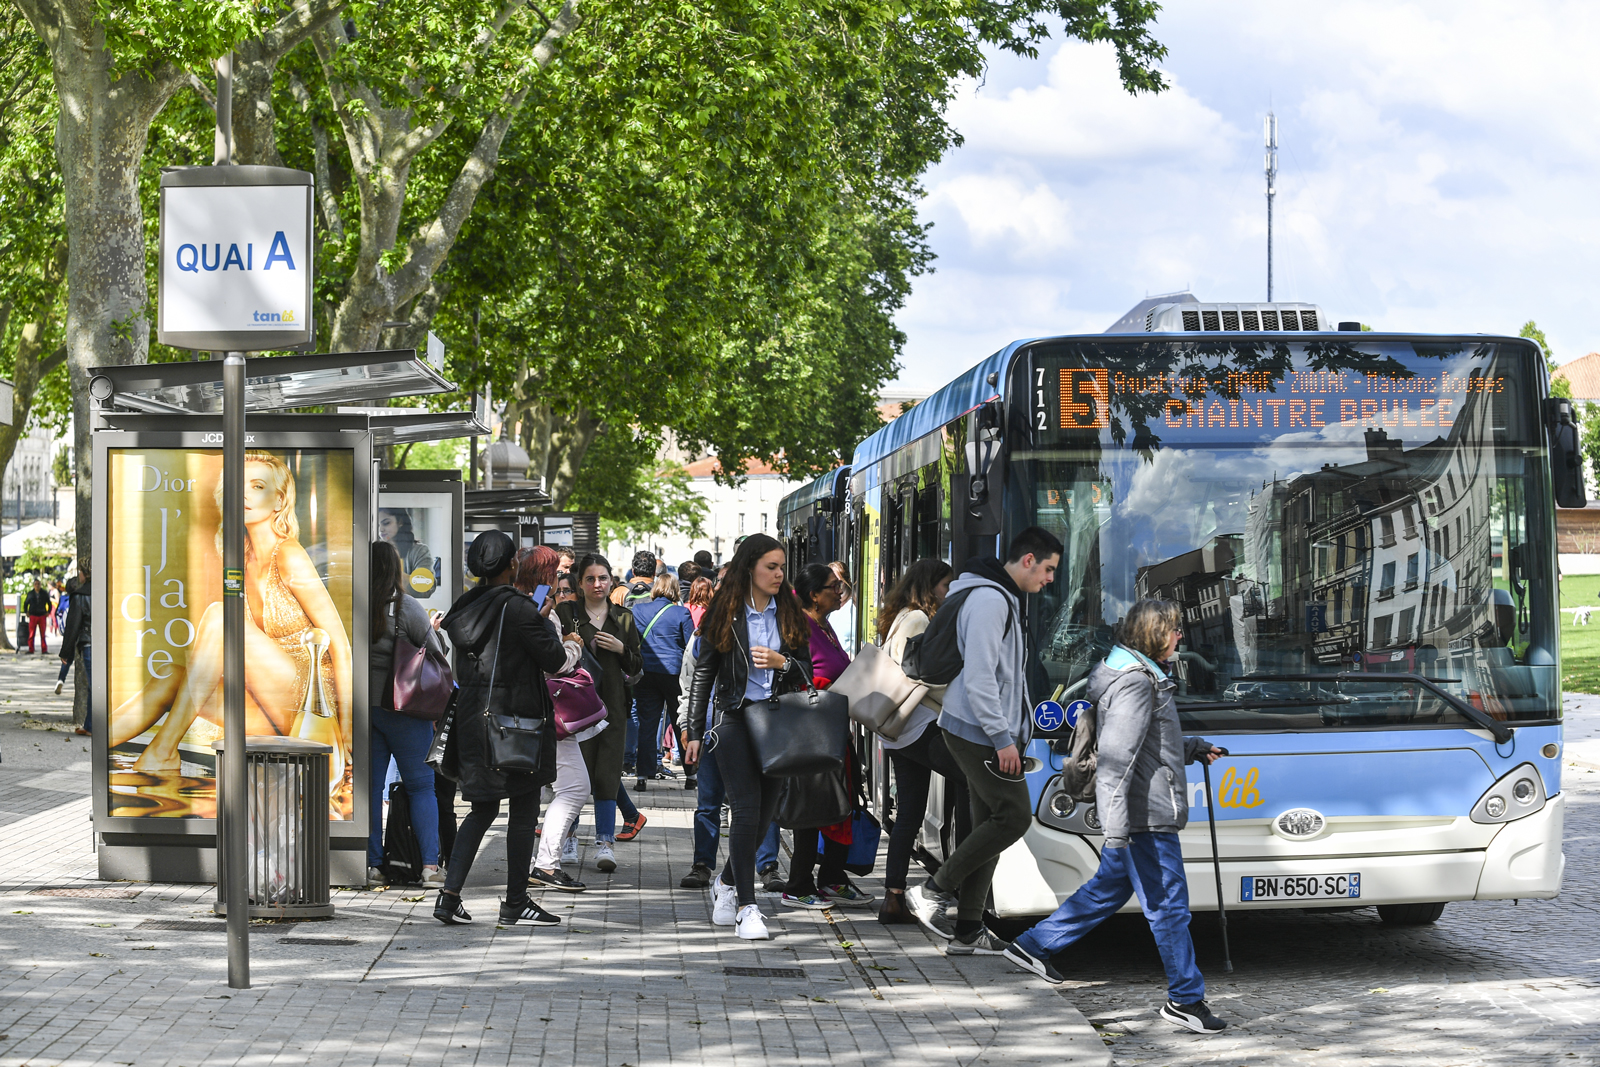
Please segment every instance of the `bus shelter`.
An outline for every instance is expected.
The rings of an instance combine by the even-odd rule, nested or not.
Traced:
[[[94,615],[92,684],[94,824],[102,879],[216,882],[217,768],[212,742],[222,737],[222,361],[104,367],[92,370]],[[332,745],[327,798],[331,879],[336,885],[364,882],[368,816],[368,544],[378,535],[383,477],[374,466],[375,448],[487,432],[472,413],[394,409],[394,415],[293,413],[293,409],[443,393],[454,387],[413,350],[249,358],[245,362],[246,734],[303,738]],[[459,569],[459,543],[444,537],[453,561],[430,560],[436,582]],[[461,529],[459,505],[447,503],[438,521],[443,531]]]

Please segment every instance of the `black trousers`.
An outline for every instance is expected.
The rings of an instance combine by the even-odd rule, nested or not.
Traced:
[[[739,906],[756,903],[755,880],[755,861],[758,845],[774,815],[782,788],[782,779],[764,776],[744,718],[743,706],[739,710],[725,715],[716,729],[715,757],[731,812],[728,858],[722,874],[722,882],[736,887]]]
[[[971,805],[965,775],[948,750],[942,732],[936,724],[930,723],[916,740],[901,748],[887,750],[896,780],[896,807],[885,860],[885,888],[905,890],[911,855],[926,812],[932,772],[942,776],[954,808],[952,850],[966,838],[972,827]]]
[[[457,783],[437,771],[434,775],[434,789],[438,807],[438,828],[440,844],[440,856],[447,865],[452,854],[457,834],[457,826],[455,814],[455,804],[457,793]]]
[[[527,884],[536,841],[535,829],[538,817],[540,794],[536,790],[510,798],[506,844],[507,864],[506,903],[519,905],[527,900]],[[472,801],[472,810],[461,824],[451,852],[444,890],[459,894],[468,876],[483,838],[499,813],[500,800]]]
[[[817,828],[793,831],[793,848],[785,892],[799,897],[816,893],[819,887],[837,885],[847,882],[846,864],[850,846],[828,839],[822,841],[820,869],[813,873],[819,858],[818,846],[821,835]]]

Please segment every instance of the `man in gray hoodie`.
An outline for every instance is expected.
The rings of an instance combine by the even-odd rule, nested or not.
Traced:
[[[1003,954],[1008,944],[984,928],[982,916],[998,857],[1025,833],[1031,818],[1030,796],[1022,770],[1022,754],[1032,737],[1026,677],[1026,597],[1053,581],[1063,546],[1054,535],[1039,527],[1029,527],[1013,538],[1004,564],[992,558],[970,560],[950,589],[943,610],[957,610],[957,641],[964,666],[946,691],[939,723],[948,749],[967,777],[972,810],[972,830],[930,880],[907,891],[907,906],[926,928],[950,941],[947,954]],[[948,923],[947,910],[954,904],[958,909],[955,925]]]

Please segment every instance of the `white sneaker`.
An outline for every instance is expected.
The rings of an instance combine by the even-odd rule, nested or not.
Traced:
[[[718,875],[712,884],[713,908],[712,922],[718,926],[734,926],[737,920],[737,890],[733,887],[725,886]]]
[[[601,872],[610,873],[616,870],[617,865],[612,842],[606,839],[599,839],[597,843],[597,848],[595,858],[595,867]]]
[[[442,887],[445,882],[445,873],[440,866],[423,867],[422,884],[426,887]]]
[[[62,693],[64,685],[64,680],[58,680],[55,684],[54,689],[54,693],[59,696]]]
[[[564,864],[577,864],[579,860],[578,842],[575,835],[565,838],[561,847],[560,862]]]
[[[746,940],[765,940],[770,939],[770,935],[758,905],[750,903],[739,910],[737,918],[737,937]]]

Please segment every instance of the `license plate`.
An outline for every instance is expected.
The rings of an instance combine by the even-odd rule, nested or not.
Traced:
[[[1243,876],[1241,880],[1240,902],[1312,899],[1357,898],[1361,897],[1361,875],[1357,873],[1341,874],[1293,876]]]

